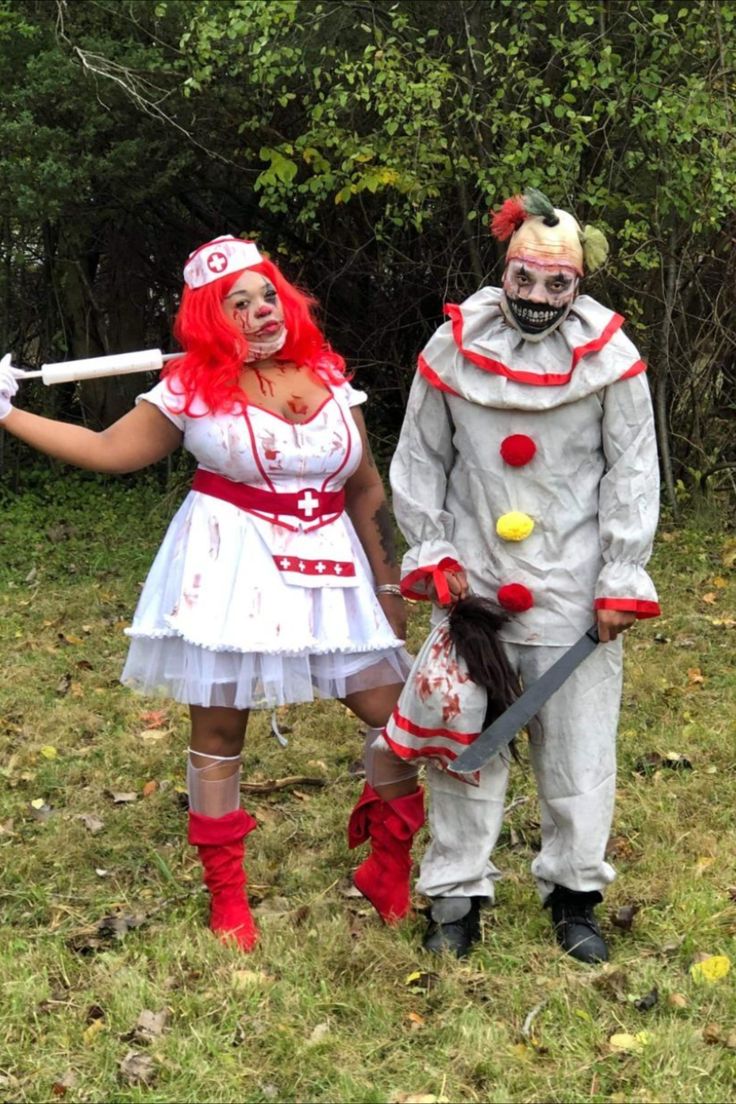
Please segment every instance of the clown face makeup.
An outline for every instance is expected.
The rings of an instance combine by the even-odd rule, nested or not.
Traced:
[[[577,293],[579,275],[571,268],[563,265],[541,265],[519,259],[509,261],[505,271],[502,284],[504,293],[501,305],[505,317],[529,341],[539,341],[557,328],[567,315]]]
[[[287,333],[280,302],[275,289],[268,279],[256,271],[244,271],[223,301],[223,311],[245,337],[248,343],[247,364],[263,360],[275,355],[285,344]]]

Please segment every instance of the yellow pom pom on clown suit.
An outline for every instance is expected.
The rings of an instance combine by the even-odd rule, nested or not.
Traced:
[[[535,524],[532,518],[523,512],[512,511],[503,515],[497,520],[496,527],[497,535],[503,540],[516,542],[525,540],[532,532]]]

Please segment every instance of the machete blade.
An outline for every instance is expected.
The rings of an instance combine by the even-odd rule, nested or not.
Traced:
[[[538,679],[522,693],[519,697],[502,715],[495,719],[453,763],[451,769],[453,773],[472,773],[483,767],[489,759],[509,744],[519,730],[525,726],[547,700],[566,680],[585,658],[594,651],[599,641],[597,625],[593,626],[569,649]]]

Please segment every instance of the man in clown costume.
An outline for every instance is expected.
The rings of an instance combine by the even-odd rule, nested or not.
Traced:
[[[404,596],[434,601],[434,625],[448,612],[440,608],[472,592],[494,600],[510,617],[498,631],[512,667],[524,685],[530,685],[596,621],[601,644],[541,709],[529,745],[541,809],[542,848],[532,863],[532,873],[562,949],[584,963],[605,961],[609,955],[593,911],[615,874],[604,855],[613,817],[616,775],[615,746],[622,682],[622,633],[637,620],[660,613],[655,590],[646,570],[658,517],[659,485],[654,425],[644,362],[622,330],[622,318],[579,290],[580,279],[605,261],[608,246],[602,233],[554,207],[543,194],[533,189],[506,202],[492,219],[492,233],[509,243],[501,288],[486,287],[446,311],[449,317],[421,353],[391,474],[395,515],[409,545],[401,573]],[[448,770],[447,739],[441,760],[422,750],[443,743],[442,717],[422,730],[403,715],[399,704],[386,732],[392,749],[407,757],[428,759],[431,837],[417,888],[431,900],[425,947],[464,956],[480,935],[479,910],[492,901],[499,871],[489,859],[501,830],[508,773],[508,757],[496,755],[470,784]],[[457,739],[458,717],[447,734]]]

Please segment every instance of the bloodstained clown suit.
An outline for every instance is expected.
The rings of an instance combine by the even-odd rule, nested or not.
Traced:
[[[622,631],[636,620],[659,614],[656,592],[646,572],[658,516],[659,486],[654,426],[644,362],[621,328],[623,319],[578,290],[579,279],[606,257],[604,235],[556,208],[538,191],[507,201],[491,223],[496,237],[509,241],[502,288],[485,287],[461,304],[446,307],[449,318],[421,353],[391,474],[395,514],[409,545],[402,567],[402,590],[408,598],[452,601],[469,591],[494,600],[511,617],[498,631],[515,674],[529,686],[597,619],[601,644],[539,712],[540,731],[530,735],[530,754],[541,806],[542,847],[531,866],[542,901],[550,907],[558,941],[568,953],[585,962],[605,960],[608,953],[592,911],[615,874],[604,856],[614,810],[616,736],[622,684]],[[426,758],[426,746],[442,744],[442,756],[428,760],[431,842],[422,864],[418,889],[432,900],[426,947],[464,955],[479,936],[479,907],[492,900],[499,872],[489,859],[501,830],[509,760],[498,755],[473,779],[462,780],[447,768],[479,728],[478,716],[418,725],[405,705],[411,680],[385,731],[390,747],[408,759]]]

